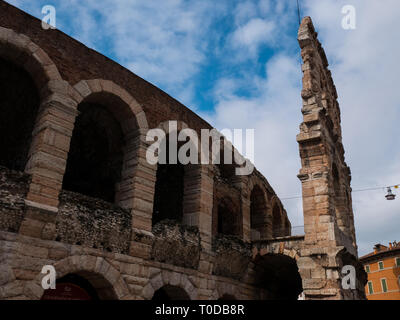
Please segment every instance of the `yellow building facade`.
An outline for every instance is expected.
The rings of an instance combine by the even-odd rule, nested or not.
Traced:
[[[360,258],[368,275],[368,282],[365,288],[366,295],[368,300],[400,300],[400,243],[395,242],[391,243],[390,242],[388,247],[381,244],[375,245],[373,252]]]

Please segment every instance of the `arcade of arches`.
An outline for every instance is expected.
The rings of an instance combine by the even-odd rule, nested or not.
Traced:
[[[283,205],[266,179],[256,170],[248,176],[236,176],[233,164],[213,165],[149,164],[145,157],[150,143],[146,139],[146,132],[172,119],[179,119],[180,129],[186,126],[198,131],[211,128],[206,122],[156,87],[148,83],[112,61],[78,43],[59,31],[42,32],[40,21],[0,0],[0,85],[3,90],[0,99],[0,239],[0,255],[9,257],[0,261],[0,299],[145,299],[149,300],[226,299],[296,299],[303,289],[307,298],[347,298],[351,296],[331,284],[338,282],[338,264],[333,264],[339,247],[319,249],[320,232],[309,225],[305,236],[291,236],[290,223]],[[57,291],[44,291],[40,286],[42,264],[53,264],[59,275]],[[301,27],[312,44],[316,59],[323,59],[311,23],[306,18]],[[306,169],[299,176],[303,184],[303,191],[313,195],[314,187]],[[357,250],[346,242],[342,247],[349,262],[357,264]],[[309,221],[314,221],[314,203],[309,200],[303,210]],[[349,183],[342,160],[338,171],[342,184]],[[340,227],[344,233],[351,230],[352,217],[348,217]],[[336,230],[339,221],[331,220],[332,225],[320,230]],[[322,62],[318,60],[319,72],[329,74]],[[301,157],[308,157],[319,152],[305,152],[302,148]],[[22,23],[15,17],[24,16]],[[331,198],[330,205],[339,201]],[[310,163],[302,159],[304,167]]]

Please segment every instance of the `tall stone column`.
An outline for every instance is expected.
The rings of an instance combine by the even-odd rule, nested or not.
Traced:
[[[340,112],[336,89],[332,79],[325,53],[318,39],[310,17],[305,17],[301,24],[298,36],[303,62],[302,68],[303,74],[302,107],[303,119],[297,139],[299,144],[302,167],[298,176],[302,184],[305,236],[304,247],[298,262],[303,281],[303,287],[306,299],[365,299],[364,288],[365,274],[358,260],[350,193],[350,170],[345,161],[340,120]],[[357,283],[355,289],[345,289],[342,285],[342,269],[343,265],[353,265],[356,270]]]

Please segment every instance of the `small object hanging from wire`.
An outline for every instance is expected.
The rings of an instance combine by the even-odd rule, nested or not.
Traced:
[[[388,187],[387,190],[388,194],[385,196],[387,200],[395,200],[396,195],[392,193],[391,187]]]

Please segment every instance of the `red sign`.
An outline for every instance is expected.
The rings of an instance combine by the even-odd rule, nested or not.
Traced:
[[[56,283],[56,289],[49,289],[45,290],[41,300],[92,300],[91,296],[87,292],[87,291],[80,287],[72,283]]]

